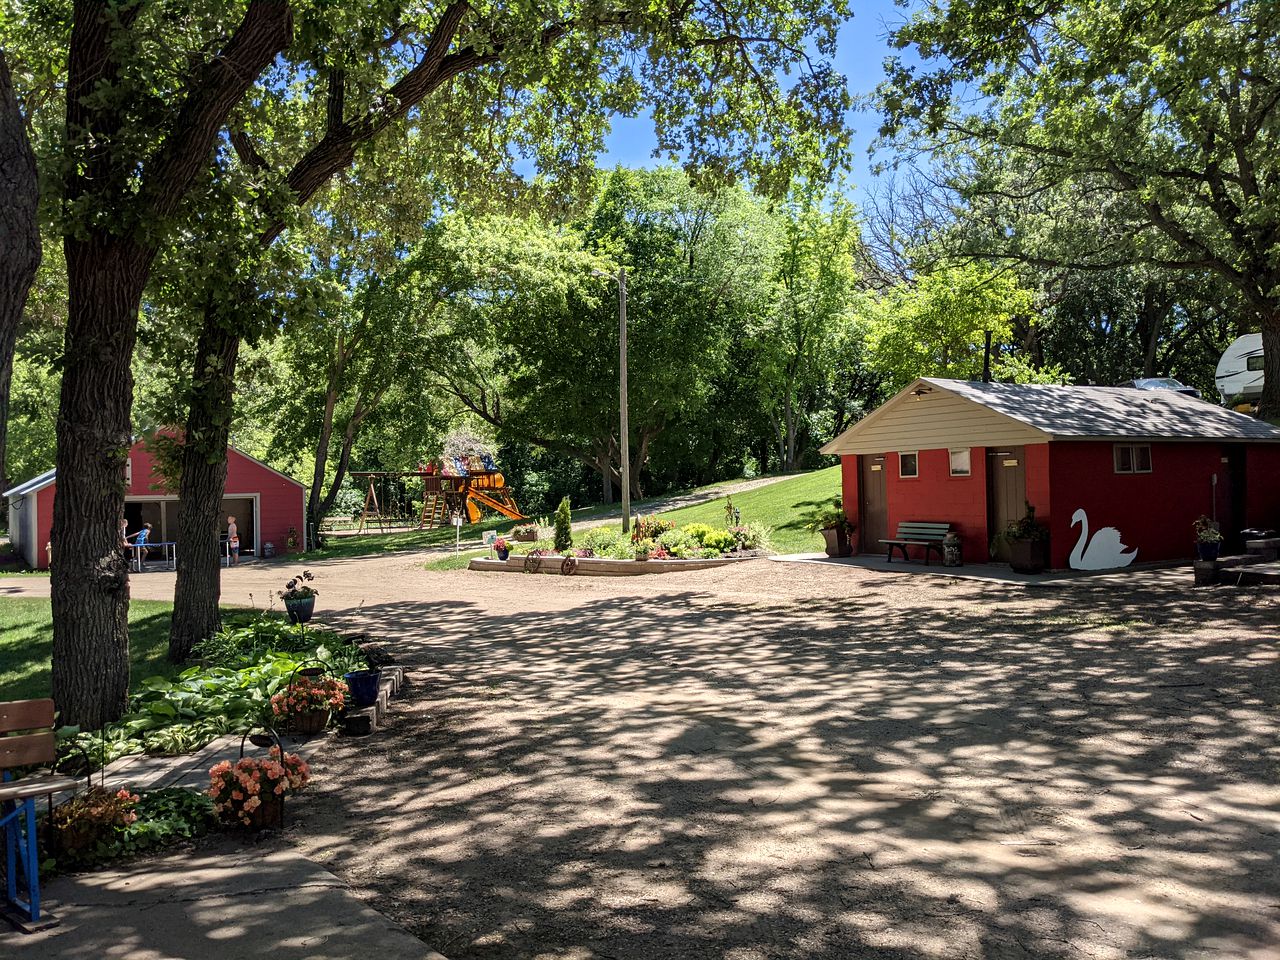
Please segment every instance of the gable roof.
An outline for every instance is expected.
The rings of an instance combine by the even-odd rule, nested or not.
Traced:
[[[987,383],[922,377],[822,448],[823,453],[851,454],[955,446],[979,446],[1077,440],[1226,441],[1280,442],[1280,430],[1265,422],[1174,391],[1147,391],[1124,388]]]
[[[56,482],[56,468],[55,468],[1,493],[3,497],[18,497],[36,492],[49,486]],[[302,489],[306,489],[304,484],[228,444],[228,451],[237,455]],[[144,441],[138,440],[130,447],[130,451],[141,445]]]
[[[0,494],[0,496],[15,498],[36,492],[54,483],[56,470],[51,469]]]

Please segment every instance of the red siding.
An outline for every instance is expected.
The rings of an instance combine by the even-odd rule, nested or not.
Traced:
[[[1085,510],[1091,537],[1102,527],[1116,527],[1125,546],[1137,549],[1135,563],[1192,558],[1194,551],[1193,525],[1196,518],[1213,510],[1212,476],[1222,470],[1220,445],[1213,443],[1153,443],[1151,474],[1116,474],[1111,442],[1089,442],[1054,443],[1051,458],[1051,480],[1057,508],[1051,519],[1051,566],[1064,569],[1083,529],[1072,525],[1072,517],[1079,508]]]
[[[301,549],[305,512],[303,487],[299,484],[229,447],[225,497],[258,496],[257,540],[259,547],[269,541],[274,544],[277,555],[287,553],[288,532],[291,527],[296,531]],[[155,473],[154,457],[139,441],[130,451],[131,475],[125,494],[135,497],[158,497],[175,495]],[[45,544],[50,540],[52,525],[52,507],[56,483],[39,492],[38,535],[39,551],[38,568],[43,569],[48,566]]]
[[[35,547],[36,569],[45,569],[49,568],[49,552],[46,546],[51,542],[53,521],[53,502],[54,484],[37,492],[37,525]]]
[[[1246,513],[1248,526],[1280,530],[1280,445],[1255,445],[1247,449],[1246,472]]]
[[[967,477],[950,477],[949,450],[939,449],[918,451],[918,478],[901,478],[898,454],[888,454],[885,461],[890,537],[900,523],[906,521],[949,521],[962,538],[965,557],[971,562],[984,562],[988,555],[986,476],[986,453],[984,448],[972,448],[971,453],[971,475]]]

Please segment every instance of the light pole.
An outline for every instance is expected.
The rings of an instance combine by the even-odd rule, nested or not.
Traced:
[[[592,271],[594,276],[609,277],[617,281],[619,296],[619,385],[622,526],[624,534],[630,530],[630,461],[629,438],[628,394],[627,327],[626,306],[627,302],[626,275],[625,267],[620,267],[616,276],[599,270]]]

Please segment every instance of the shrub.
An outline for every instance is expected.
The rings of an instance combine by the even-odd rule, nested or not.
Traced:
[[[728,530],[713,530],[702,539],[704,548],[714,551],[716,555],[728,552],[736,548],[738,542],[734,535]]]
[[[738,550],[769,550],[771,529],[766,525],[758,523],[749,523],[732,527],[728,533],[734,536]]]
[[[695,541],[700,545],[704,544],[706,536],[714,532],[715,528],[707,524],[699,523],[691,523],[682,528],[685,535]]]
[[[179,788],[167,788],[136,795],[124,789],[113,791],[95,787],[54,808],[50,816],[49,847],[57,865],[63,868],[89,866],[141,852],[179,839],[197,836],[205,832],[214,821],[212,802],[201,792]]]
[[[636,542],[643,540],[657,540],[662,533],[674,529],[676,525],[674,521],[654,516],[640,516],[635,519],[632,526],[631,539]]]
[[[556,551],[563,551],[569,549],[573,544],[571,518],[571,509],[569,497],[565,496],[561,501],[555,513],[554,522],[554,547]]]
[[[656,538],[658,544],[670,553],[677,554],[681,549],[696,548],[701,546],[700,542],[691,537],[684,530],[672,529],[664,532]]]
[[[633,540],[632,545],[633,556],[635,560],[648,560],[657,546],[656,541],[646,538],[645,539]]]
[[[607,526],[590,528],[578,538],[580,545],[591,550],[598,555],[605,555],[617,544],[625,540],[620,530]]]

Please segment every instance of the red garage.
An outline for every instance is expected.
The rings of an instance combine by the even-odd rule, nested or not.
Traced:
[[[913,521],[949,522],[964,540],[964,556],[971,561],[1007,558],[995,535],[1023,514],[1028,501],[1050,531],[1050,563],[1053,568],[1107,569],[1139,562],[1190,559],[1194,552],[1193,523],[1202,514],[1217,519],[1230,547],[1240,547],[1239,531],[1249,527],[1280,527],[1280,431],[1262,421],[1171,391],[1144,391],[1121,388],[1000,384],[920,378],[823,448],[824,453],[841,455],[844,502],[862,552],[884,553],[881,541],[892,537],[899,523]]]
[[[230,446],[226,484],[221,513],[237,517],[242,556],[261,556],[270,544],[269,551],[279,555],[288,551],[291,539],[300,548],[305,516],[305,491],[302,484]],[[124,516],[131,534],[150,522],[153,542],[176,541],[178,497],[155,472],[153,454],[138,440],[129,451],[125,477],[126,489]],[[49,566],[49,548],[52,538],[53,503],[56,487],[56,472],[52,470],[3,493],[9,500],[9,525],[12,547],[33,567],[44,569]]]

